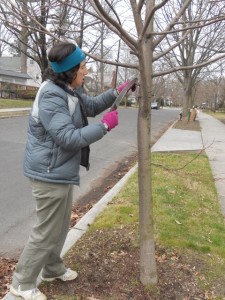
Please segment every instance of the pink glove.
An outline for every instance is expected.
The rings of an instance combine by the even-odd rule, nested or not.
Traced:
[[[117,86],[117,90],[119,93],[128,85],[129,81],[128,81],[124,83],[118,87]],[[136,85],[134,82],[134,85],[130,88],[132,91],[133,93],[136,89]]]
[[[101,122],[107,125],[108,129],[106,130],[110,131],[110,130],[118,125],[118,114],[117,110],[113,110],[113,111],[108,112],[104,114],[102,119]]]

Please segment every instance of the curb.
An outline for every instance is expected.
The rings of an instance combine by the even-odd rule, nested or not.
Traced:
[[[28,111],[32,108],[30,107],[25,107],[23,108],[14,108],[0,109],[0,113],[7,112],[15,112]]]
[[[31,108],[20,108],[16,109],[0,109],[0,117],[1,119],[5,119],[15,117],[19,117],[23,116],[28,115]]]
[[[119,192],[122,188],[127,182],[130,177],[134,174],[138,167],[138,164],[137,164],[129,170],[104,196],[86,213],[74,227],[69,230],[71,231],[69,231],[61,253],[61,257],[65,256],[65,255],[72,247],[82,235],[86,232],[89,227],[94,221],[97,216],[102,212],[107,205]]]

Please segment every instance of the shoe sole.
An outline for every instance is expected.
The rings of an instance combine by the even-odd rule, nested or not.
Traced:
[[[45,278],[41,276],[41,279],[42,281],[51,282],[57,279],[58,279],[64,282],[69,281],[75,280],[78,276],[78,274],[76,274],[76,276],[70,279],[64,280],[63,279],[59,277],[51,278]]]
[[[50,282],[55,280],[56,279],[58,278],[45,278],[41,276],[41,280],[43,281]]]
[[[18,293],[16,289],[14,289],[11,285],[10,289],[10,293],[14,295],[14,296],[21,297],[19,293]]]
[[[19,297],[23,299],[25,299],[12,285],[10,288],[10,293],[14,296]],[[47,300],[47,297],[46,296],[42,294],[43,299]]]

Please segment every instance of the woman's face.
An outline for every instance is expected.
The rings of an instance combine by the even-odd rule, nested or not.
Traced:
[[[86,66],[86,61],[84,60],[80,63],[80,67],[75,76],[71,84],[72,88],[77,88],[83,85],[85,77],[88,73]]]

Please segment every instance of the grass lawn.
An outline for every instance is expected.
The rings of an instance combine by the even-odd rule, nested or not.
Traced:
[[[27,100],[11,99],[0,99],[0,109],[13,108],[18,108],[31,107],[33,103],[33,101],[31,100]]]
[[[101,214],[87,232],[74,246],[65,257],[67,265],[77,270],[79,274],[78,279],[66,286],[60,283],[42,284],[40,289],[52,299],[114,299],[118,300],[129,299],[215,299],[224,299],[225,293],[224,283],[225,277],[224,267],[225,263],[225,228],[209,163],[206,155],[193,153],[153,153],[152,158],[152,189],[154,208],[154,223],[157,267],[159,280],[156,286],[143,287],[139,280],[139,246],[138,223],[139,216],[138,211],[138,183],[137,174],[132,175],[128,183]]]
[[[209,112],[207,111],[206,113],[216,118],[222,122],[225,123],[225,112]]]
[[[0,109],[4,109],[19,108],[28,108],[32,106],[33,102],[32,100],[28,100],[10,99],[0,99]],[[0,112],[0,118],[10,117],[27,115],[28,113],[28,111],[13,112],[9,111],[10,112]]]

